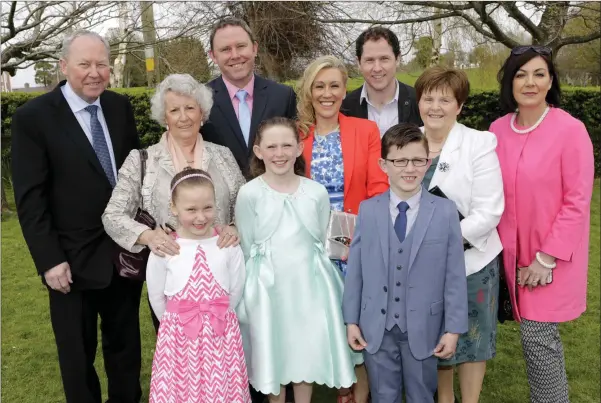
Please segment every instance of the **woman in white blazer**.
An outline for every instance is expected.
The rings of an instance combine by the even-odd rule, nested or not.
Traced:
[[[478,403],[487,362],[496,355],[496,330],[498,303],[500,255],[502,246],[496,229],[504,209],[504,198],[501,171],[496,152],[496,137],[490,132],[471,129],[457,122],[457,118],[469,94],[469,80],[463,71],[436,66],[426,70],[418,79],[415,86],[420,114],[424,124],[423,130],[428,140],[432,163],[424,179],[424,187],[433,192],[438,188],[450,199],[454,201],[463,218],[460,223],[464,242],[468,296],[469,332],[460,336],[455,355],[451,360],[439,360],[438,385],[438,403],[454,402],[453,379],[453,368],[457,366],[460,384],[462,403]]]

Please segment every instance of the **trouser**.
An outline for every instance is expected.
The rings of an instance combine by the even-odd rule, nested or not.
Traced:
[[[407,403],[434,403],[433,397],[437,387],[437,366],[438,360],[434,355],[423,360],[418,360],[413,357],[409,347],[408,335],[396,325],[389,331],[385,330],[380,349],[375,354],[364,353],[368,376],[372,403],[401,403],[404,389]]]
[[[568,392],[568,386],[563,348],[557,323],[538,322],[522,319],[520,326],[522,347],[525,360],[530,393],[530,402],[535,403],[569,403]]]
[[[123,278],[115,274],[107,288],[95,290],[72,290],[67,295],[49,288],[50,315],[58,352],[59,364],[67,403],[101,403],[100,383],[94,365],[98,341],[97,328],[98,315],[101,320],[102,346],[104,365],[108,381],[108,403],[139,403],[141,396],[140,380],[141,360],[141,350],[139,320],[139,305],[143,283]]]

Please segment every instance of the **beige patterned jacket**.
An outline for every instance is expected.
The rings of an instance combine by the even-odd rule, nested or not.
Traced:
[[[136,243],[141,233],[150,228],[133,220],[140,204],[160,225],[167,223],[176,228],[177,222],[170,209],[170,183],[176,173],[164,139],[158,143],[149,147],[144,182],[141,187],[141,163],[139,150],[132,150],[119,170],[117,183],[102,218],[103,224],[108,235],[123,248],[133,252],[140,252],[144,246]],[[238,191],[245,181],[233,155],[228,148],[205,141],[201,168],[210,174],[215,186],[217,215],[215,224],[227,224],[233,221],[235,204]]]

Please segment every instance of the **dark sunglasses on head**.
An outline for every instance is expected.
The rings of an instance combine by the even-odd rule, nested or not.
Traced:
[[[512,55],[521,55],[525,53],[530,50],[542,55],[551,56],[552,52],[551,48],[547,46],[535,45],[528,45],[524,46],[518,46],[512,49],[511,52]]]

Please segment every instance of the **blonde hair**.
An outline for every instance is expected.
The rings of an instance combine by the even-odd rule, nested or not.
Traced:
[[[311,63],[305,70],[302,77],[297,86],[297,92],[298,96],[297,109],[299,128],[302,138],[306,137],[311,127],[315,122],[315,112],[312,103],[312,87],[316,77],[322,69],[336,68],[342,73],[343,81],[343,85],[346,87],[348,76],[347,70],[343,62],[337,57],[331,55],[327,55],[318,58]]]

